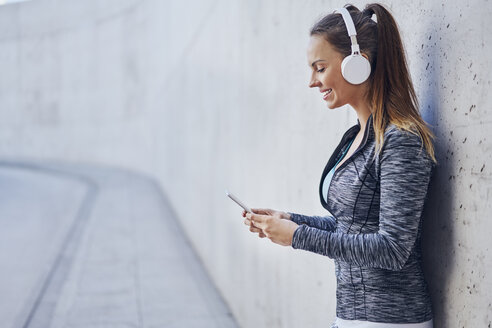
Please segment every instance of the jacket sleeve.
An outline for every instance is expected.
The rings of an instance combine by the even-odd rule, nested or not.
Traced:
[[[385,138],[380,160],[380,197],[379,230],[375,233],[350,234],[338,232],[325,231],[312,227],[301,225],[295,230],[292,243],[293,249],[302,249],[361,266],[372,267],[394,270],[401,270],[409,257],[416,240],[420,221],[432,172],[433,164],[425,149],[421,147],[420,137],[405,131],[392,130]]]
[[[305,225],[316,228],[321,230],[330,231],[335,231],[336,225],[336,219],[332,216],[323,216],[325,217],[317,216],[307,216],[295,213],[288,212],[291,216],[291,220],[296,223],[300,225],[304,224]]]

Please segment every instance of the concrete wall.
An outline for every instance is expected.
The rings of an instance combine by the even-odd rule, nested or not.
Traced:
[[[357,121],[352,108],[327,110],[317,90],[308,89],[309,70],[305,53],[309,28],[317,18],[344,3],[333,1],[263,1],[257,0],[161,1],[157,0],[65,1],[40,0],[0,6],[0,158],[60,160],[97,163],[141,170],[159,178],[198,253],[243,327],[327,327],[335,315],[335,280],[332,259],[279,246],[251,235],[243,224],[239,208],[226,198],[223,191],[228,188],[253,207],[267,207],[309,214],[324,215],[317,192],[321,170],[345,130]],[[492,319],[491,238],[492,158],[491,33],[492,4],[489,0],[455,1],[385,2],[399,22],[411,70],[421,102],[423,116],[434,128],[439,165],[433,180],[424,228],[425,269],[432,293],[436,327],[488,327]],[[352,2],[361,8],[364,2]]]

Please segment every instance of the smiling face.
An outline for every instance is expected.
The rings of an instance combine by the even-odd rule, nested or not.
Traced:
[[[343,55],[334,49],[329,42],[324,39],[321,35],[312,35],[310,38],[307,51],[308,65],[312,70],[311,79],[309,85],[310,88],[318,87],[322,95],[323,99],[327,102],[327,106],[331,109],[343,106],[350,103],[354,108],[361,99],[366,87],[366,83],[359,85],[353,85],[347,82],[343,77],[341,71],[341,64],[343,60]]]

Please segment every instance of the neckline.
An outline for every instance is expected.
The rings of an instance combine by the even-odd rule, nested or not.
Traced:
[[[335,164],[331,170],[331,171],[335,172],[337,165],[344,159],[348,152],[352,144],[355,140],[357,135],[355,135],[349,143],[347,147],[340,158]],[[350,159],[350,157],[346,159]],[[342,164],[343,166],[343,163]]]
[[[348,159],[342,163],[338,169],[335,169],[335,172],[339,170],[347,164],[345,163],[357,153],[359,149],[363,148],[367,142],[368,138],[372,131],[372,124],[373,114],[371,113],[368,118],[366,124],[363,135],[362,140],[359,145]],[[358,127],[358,129],[353,138],[354,141],[356,137],[361,128],[361,126],[358,117],[357,119],[357,125],[353,127]],[[345,153],[342,157],[342,159],[345,155]]]

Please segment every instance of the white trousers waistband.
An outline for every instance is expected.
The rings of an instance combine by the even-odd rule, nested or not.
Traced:
[[[420,323],[407,323],[403,324],[391,323],[382,323],[366,321],[352,320],[345,320],[337,317],[335,321],[330,328],[433,328],[433,321],[432,319],[428,321]]]

